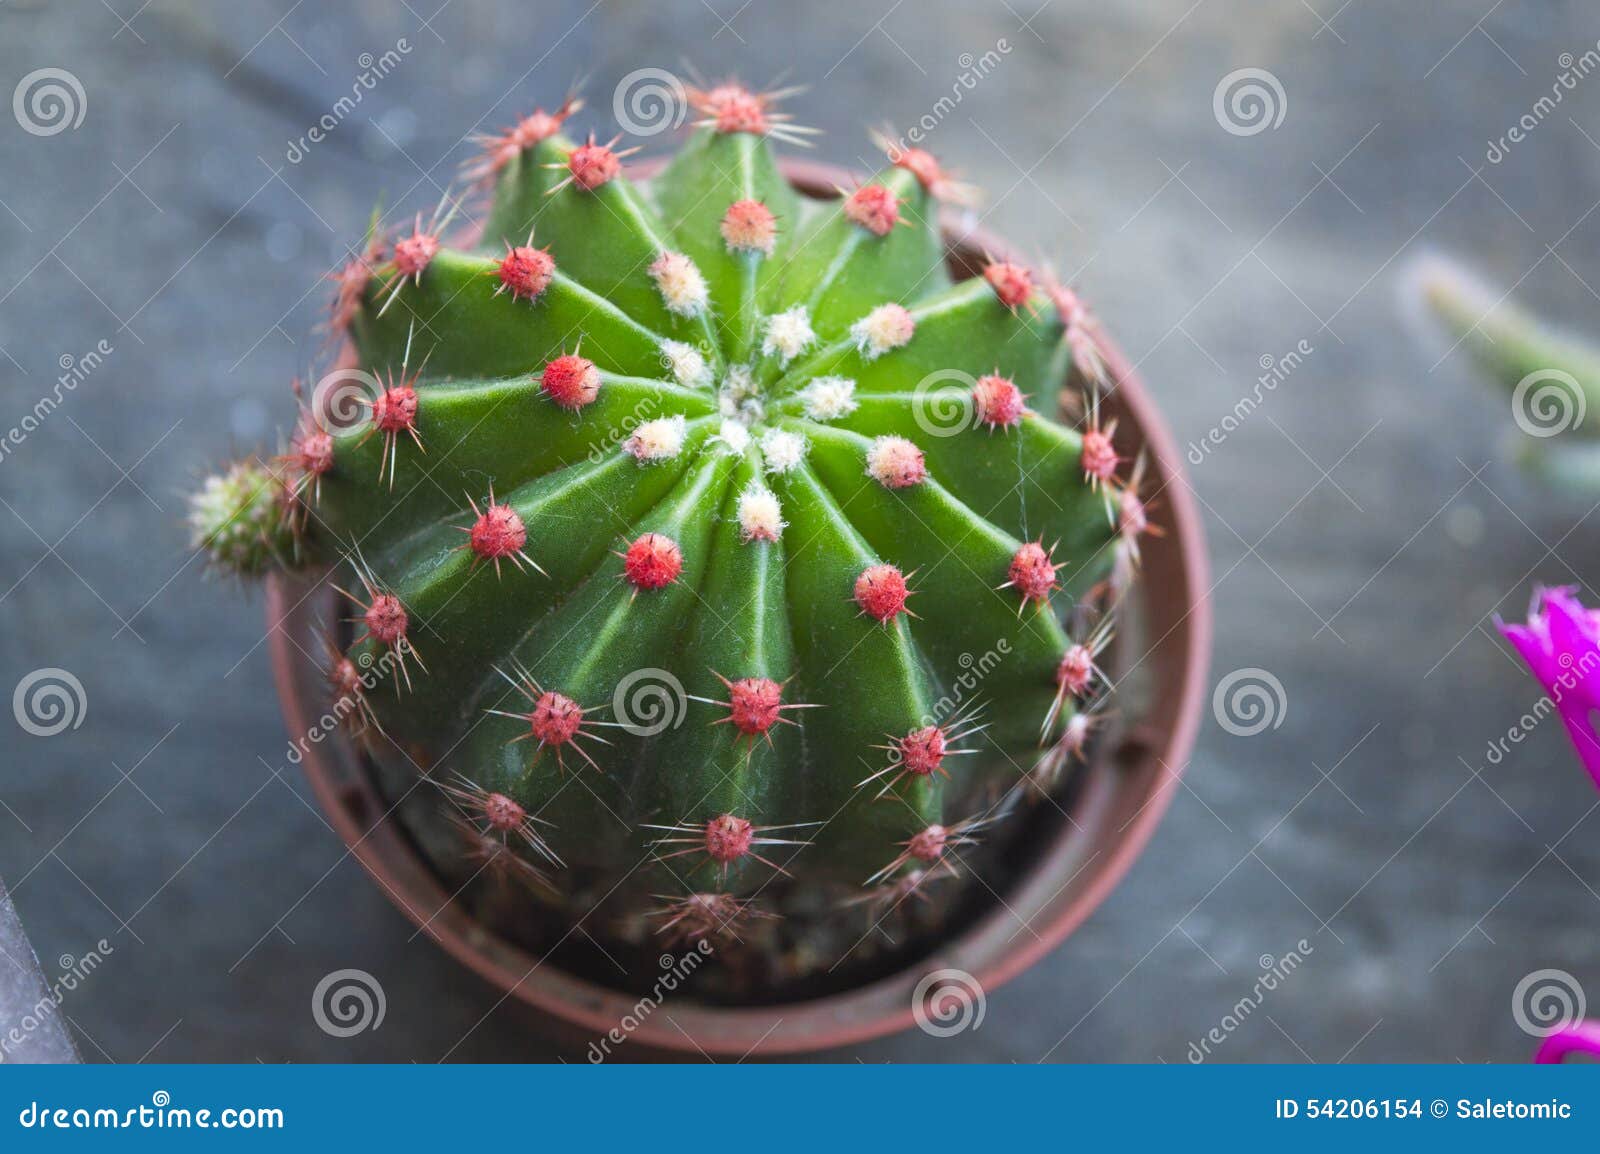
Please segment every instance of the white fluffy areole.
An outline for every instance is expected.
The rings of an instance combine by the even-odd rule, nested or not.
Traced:
[[[724,419],[717,434],[712,437],[712,441],[723,446],[733,455],[743,455],[749,446],[751,438],[747,424],[738,419]]]
[[[799,394],[809,418],[819,421],[834,421],[849,415],[857,410],[858,404],[854,398],[855,382],[847,378],[830,376],[813,379]]]
[[[710,373],[705,358],[698,349],[686,343],[672,340],[664,340],[661,345],[662,361],[677,383],[689,387],[703,387],[710,382]]]
[[[765,418],[765,406],[760,389],[756,386],[749,365],[735,364],[728,369],[718,393],[719,413],[727,420],[736,421],[747,427],[758,423]]]
[[[625,445],[625,449],[642,463],[652,463],[675,458],[683,451],[686,433],[686,418],[680,415],[652,420],[639,425]]]
[[[811,325],[807,308],[803,305],[798,305],[783,312],[767,316],[762,349],[764,355],[777,357],[781,367],[786,368],[793,359],[808,349],[816,341],[816,335]]]
[[[791,431],[780,429],[770,429],[761,437],[760,446],[764,458],[766,470],[770,473],[782,475],[790,472],[802,463],[808,450],[808,443],[804,437]]]
[[[649,271],[657,286],[668,310],[680,316],[695,317],[705,312],[708,300],[708,288],[703,276],[692,260],[682,253],[663,251],[651,265]]]
[[[786,525],[782,519],[780,502],[774,493],[759,482],[752,482],[741,494],[738,501],[737,512],[741,534],[744,540],[777,541]]]
[[[863,358],[868,361],[874,360],[885,353],[903,346],[909,342],[914,334],[915,324],[913,317],[902,305],[891,302],[877,306],[850,327],[850,334]]]

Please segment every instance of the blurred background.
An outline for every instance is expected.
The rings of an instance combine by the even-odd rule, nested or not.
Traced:
[[[19,99],[0,119],[0,427],[16,427],[46,395],[60,402],[0,458],[0,691],[42,669],[67,671],[83,688],[76,728],[38,737],[6,719],[0,746],[0,866],[49,975],[106,942],[105,962],[61,1007],[89,1061],[502,1060],[552,1057],[523,1014],[413,931],[325,825],[286,749],[265,650],[260,598],[208,577],[186,546],[181,494],[229,452],[272,442],[292,419],[286,382],[313,365],[327,272],[359,238],[374,203],[429,210],[470,153],[470,134],[500,129],[581,79],[591,106],[577,126],[610,131],[612,90],[641,66],[810,86],[791,106],[830,162],[874,164],[864,126],[915,123],[953,93],[926,144],[989,192],[982,218],[1070,273],[1148,381],[1187,456],[1209,539],[1218,637],[1211,683],[1266,685],[1266,722],[1207,721],[1170,815],[1123,885],[1059,951],[989,998],[983,1025],[951,1039],[909,1034],[825,1057],[869,1061],[1168,1061],[1228,1061],[1524,1061],[1535,1044],[1512,1009],[1519,981],[1553,967],[1600,995],[1600,863],[1594,793],[1552,719],[1490,757],[1540,695],[1493,629],[1494,614],[1520,615],[1533,582],[1578,583],[1600,570],[1600,522],[1589,502],[1545,492],[1514,469],[1506,401],[1476,380],[1460,351],[1418,340],[1403,298],[1409,267],[1426,251],[1452,251],[1555,320],[1600,328],[1600,77],[1583,78],[1518,144],[1494,146],[1600,37],[1594,9],[1578,0],[1451,0],[1426,7],[1361,0],[861,0],[599,0],[216,4],[115,0],[0,3],[0,90]],[[382,1028],[343,1040],[318,1029],[309,1006],[318,980],[343,967],[370,971],[388,996]],[[319,144],[295,145],[391,49],[399,60]],[[64,92],[66,116],[34,120],[24,81]],[[1293,951],[1299,968],[1261,997],[1256,983]]]

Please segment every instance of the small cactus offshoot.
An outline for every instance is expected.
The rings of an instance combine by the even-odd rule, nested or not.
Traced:
[[[290,566],[294,563],[296,515],[303,489],[286,483],[287,471],[248,457],[207,478],[189,500],[188,521],[191,548],[205,551],[215,564],[246,577],[261,576],[277,566]]]
[[[470,174],[487,199],[478,223],[450,206],[371,234],[336,280],[332,325],[346,345],[340,380],[366,378],[370,394],[340,421],[314,395],[282,457],[242,462],[206,482],[191,504],[195,545],[241,574],[296,568],[342,591],[329,682],[374,761],[415,777],[453,836],[419,839],[444,875],[475,878],[493,865],[502,922],[554,920],[645,942],[711,935],[770,953],[830,923],[836,961],[896,910],[951,910],[974,874],[965,857],[1020,835],[1019,803],[1043,797],[1078,759],[1110,688],[1102,665],[1115,600],[1146,526],[1136,461],[1098,416],[1102,366],[1084,306],[1047,273],[998,257],[969,280],[953,281],[939,225],[940,201],[970,196],[927,152],[891,150],[885,170],[832,199],[803,196],[782,175],[772,143],[806,136],[766,95],[727,84],[693,94],[700,117],[682,150],[650,180],[630,176],[634,150],[604,132],[565,133],[577,100],[486,140]],[[1068,390],[1082,422],[1061,419]]]
[[[1435,369],[1458,352],[1508,395],[1516,434],[1514,456],[1525,469],[1551,486],[1593,497],[1600,487],[1600,338],[1563,333],[1517,306],[1508,292],[1491,285],[1450,259],[1431,254],[1413,262],[1405,279],[1408,308],[1424,317],[1441,351]]]

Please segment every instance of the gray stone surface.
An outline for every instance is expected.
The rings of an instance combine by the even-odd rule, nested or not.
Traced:
[[[78,955],[104,936],[116,951],[63,1008],[89,1060],[536,1059],[550,1054],[513,1009],[412,931],[326,829],[284,752],[257,601],[202,575],[184,548],[179,493],[227,452],[269,439],[288,420],[284,381],[312,364],[321,274],[359,233],[378,194],[407,209],[432,206],[478,130],[497,127],[582,76],[602,127],[619,77],[643,65],[809,82],[800,115],[827,130],[819,156],[865,162],[863,123],[910,122],[933,109],[973,57],[1006,41],[1002,62],[941,118],[932,146],[990,189],[987,222],[1075,270],[1108,325],[1139,363],[1182,442],[1200,441],[1253,385],[1260,359],[1311,344],[1303,364],[1192,470],[1215,564],[1216,676],[1254,666],[1280,680],[1287,703],[1277,728],[1241,738],[1209,722],[1170,817],[1125,884],[1060,951],[990,998],[983,1027],[943,1041],[912,1034],[831,1056],[876,1061],[1181,1060],[1257,982],[1260,961],[1308,945],[1304,965],[1213,1049],[1217,1060],[1523,1060],[1534,1044],[1512,1016],[1512,990],[1529,971],[1559,966],[1600,995],[1595,795],[1551,723],[1492,765],[1484,753],[1537,697],[1492,631],[1492,613],[1518,613],[1533,580],[1582,582],[1600,563],[1600,527],[1587,504],[1539,492],[1510,465],[1505,405],[1471,380],[1460,357],[1417,345],[1396,301],[1408,262],[1427,246],[1459,251],[1558,319],[1593,326],[1600,273],[1600,78],[1588,78],[1497,166],[1484,151],[1551,87],[1563,52],[1583,53],[1600,35],[1592,5],[1531,0],[1437,2],[1209,0],[796,3],[726,0],[300,5],[10,2],[0,5],[0,98],[35,68],[67,68],[83,86],[82,124],[44,138],[0,114],[0,427],[19,423],[62,370],[104,340],[114,349],[0,465],[0,689],[45,666],[69,670],[83,685],[82,724],[46,739],[7,725],[0,762],[0,864],[41,956]],[[318,979],[345,966],[376,974],[388,997],[382,1029],[341,1041],[316,1028],[309,1006]],[[1283,85],[1283,122],[1249,136],[1225,133],[1212,111],[1218,80],[1245,67],[1269,69]],[[285,150],[350,87],[362,52],[382,53],[405,36],[413,51],[298,165]]]
[[[31,1064],[59,1064],[79,1061],[69,1029],[58,1012],[69,993],[75,991],[81,976],[76,958],[65,956],[55,961],[70,975],[70,991],[67,982],[46,979],[8,895],[0,884],[0,963],[0,1021],[0,1061]]]

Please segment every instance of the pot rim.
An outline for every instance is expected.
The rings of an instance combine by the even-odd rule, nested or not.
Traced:
[[[1198,733],[1211,640],[1210,581],[1199,515],[1175,443],[1129,360],[1108,337],[1095,333],[1112,384],[1102,402],[1122,417],[1121,434],[1147,454],[1160,504],[1149,515],[1166,533],[1142,542],[1144,579],[1134,584],[1134,597],[1159,634],[1138,664],[1150,661],[1156,672],[1150,714],[1133,734],[1131,765],[1113,765],[1105,753],[1080,771],[1086,780],[1077,811],[1081,832],[1068,821],[1031,869],[1015,882],[1017,892],[926,957],[863,986],[805,1001],[739,1008],[675,1003],[666,1022],[649,1015],[624,1037],[638,1050],[711,1056],[784,1055],[858,1043],[910,1028],[932,992],[920,978],[939,969],[957,969],[986,994],[1010,980],[1055,948],[1100,905],[1142,852],[1178,787]],[[302,762],[311,789],[343,841],[401,911],[453,956],[504,993],[601,1040],[635,1009],[640,999],[572,975],[487,931],[457,905],[394,821],[346,738],[306,745]],[[283,574],[270,577],[266,605],[274,680],[290,733],[312,731],[322,679],[312,677],[292,634],[309,623],[315,593]],[[828,197],[857,178],[848,168],[789,158],[779,163],[789,181],[808,196]],[[981,228],[955,230],[945,223],[951,254],[1017,259],[1014,248]],[[1084,859],[1097,830],[1101,839],[1118,815],[1126,815],[1106,846]],[[1023,923],[1031,935],[1017,942],[1020,908],[1034,911]],[[659,162],[634,166],[637,176],[658,168]]]

